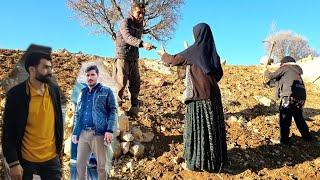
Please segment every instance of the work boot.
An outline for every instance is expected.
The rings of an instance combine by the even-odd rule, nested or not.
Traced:
[[[129,110],[128,112],[127,110],[127,115],[130,116],[137,116],[139,111],[139,106],[132,106]]]

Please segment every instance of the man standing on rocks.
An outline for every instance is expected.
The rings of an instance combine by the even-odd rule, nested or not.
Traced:
[[[272,73],[267,70],[265,72],[265,76],[270,80],[276,80],[276,96],[281,99],[280,106],[279,111],[280,109],[279,119],[280,117],[280,143],[287,145],[291,145],[291,141],[289,140],[289,136],[292,117],[294,117],[295,122],[304,140],[309,141],[313,140],[313,138],[309,131],[308,127],[303,117],[302,111],[306,98],[306,92],[304,84],[301,76],[303,72],[301,68],[292,57],[286,56],[281,60],[281,64],[279,69]]]
[[[120,107],[122,106],[123,100],[123,96],[124,90],[128,80],[129,82],[129,87],[131,103],[131,107],[129,111],[128,110],[128,115],[137,115],[139,108],[139,104],[138,97],[140,89],[140,79],[138,59],[139,57],[139,48],[143,47],[144,49],[149,50],[153,49],[154,47],[152,44],[142,41],[141,38],[143,31],[143,23],[145,11],[145,4],[133,3],[131,7],[131,12],[128,18],[126,18],[122,21],[119,32],[117,33],[116,40],[116,60],[114,64],[113,73],[113,77],[116,81],[117,95],[117,99]]]
[[[60,94],[57,86],[51,82],[52,71],[51,56],[51,48],[31,44],[21,59],[25,62],[25,68],[29,75],[27,80],[13,87],[6,95],[6,103],[4,113],[4,120],[2,146],[4,155],[6,160],[9,165],[10,169],[9,173],[12,180],[20,179],[33,180],[33,174],[39,174],[42,179],[46,179],[57,180],[61,179],[61,166],[59,156],[61,154],[63,138],[63,122],[61,105],[60,100]]]
[[[87,84],[88,86],[82,89],[79,96],[75,112],[74,126],[72,138],[72,142],[76,144],[78,143],[77,154],[77,173],[80,180],[87,180],[87,174],[86,170],[88,157],[92,151],[95,155],[97,160],[97,168],[99,180],[107,179],[109,171],[107,173],[105,167],[107,159],[113,157],[106,157],[106,146],[103,144],[111,144],[113,137],[113,133],[115,130],[115,126],[117,114],[117,105],[112,90],[98,83],[99,71],[98,67],[95,64],[87,67],[85,71],[87,79]]]

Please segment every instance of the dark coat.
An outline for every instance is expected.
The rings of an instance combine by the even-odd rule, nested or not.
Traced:
[[[218,85],[218,83],[221,79],[222,78],[223,70],[221,66],[219,66],[218,72],[222,72],[217,75],[214,73],[207,74],[199,67],[179,54],[177,55],[171,55],[167,53],[166,53],[161,57],[164,62],[173,66],[177,66],[190,65],[190,73],[192,81],[193,87],[193,97],[188,97],[185,101],[214,99],[214,97],[216,97],[221,98],[220,89]]]
[[[17,165],[21,159],[21,148],[27,122],[29,112],[30,92],[27,80],[15,86],[7,92],[6,97],[6,101],[3,120],[3,128],[2,147],[4,155],[10,167]],[[60,94],[57,86],[53,83],[49,83],[48,85],[51,98],[53,103],[55,115],[55,133],[56,149],[59,156],[62,150],[63,138],[63,121],[61,105],[60,100]]]
[[[276,82],[276,96],[277,98],[281,98],[285,96],[290,97],[290,96],[304,100],[306,99],[306,92],[303,80],[302,80],[301,76],[303,73],[302,68],[295,63],[291,62],[289,63],[285,63],[281,65],[279,69],[274,72],[265,71],[265,76],[270,80],[275,80]]]
[[[119,59],[123,59],[129,61],[137,61],[139,57],[139,47],[142,47],[142,42],[141,38],[143,31],[143,24],[141,23],[136,23],[131,16],[127,18],[123,19],[122,23],[121,21],[120,29],[116,36],[116,58]]]

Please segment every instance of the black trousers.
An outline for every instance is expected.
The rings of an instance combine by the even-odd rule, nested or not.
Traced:
[[[56,157],[52,159],[45,162],[38,163],[36,162],[31,162],[24,160],[22,160],[21,165],[23,169],[23,180],[32,180],[33,178],[33,174],[37,174],[42,178],[40,179],[49,180],[60,180],[61,178],[61,166],[60,161],[58,156],[56,156]]]
[[[304,139],[309,139],[311,136],[309,129],[303,117],[302,110],[302,108],[299,108],[295,106],[284,106],[282,103],[280,106],[280,141],[285,143],[289,141],[289,137],[290,129],[292,118],[293,117],[297,127],[303,138]]]

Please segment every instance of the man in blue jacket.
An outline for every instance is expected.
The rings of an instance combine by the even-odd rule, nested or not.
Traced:
[[[74,126],[72,138],[73,143],[78,143],[77,158],[77,171],[79,179],[83,180],[87,179],[86,171],[87,161],[90,154],[92,151],[94,153],[97,159],[97,163],[98,179],[106,179],[108,173],[105,168],[106,158],[111,158],[106,156],[106,148],[104,144],[109,144],[112,142],[116,119],[117,111],[116,102],[112,91],[110,88],[103,86],[97,82],[99,75],[99,71],[97,65],[92,65],[87,67],[85,71],[87,79],[87,84],[88,86],[82,89],[77,102],[75,113]]]

